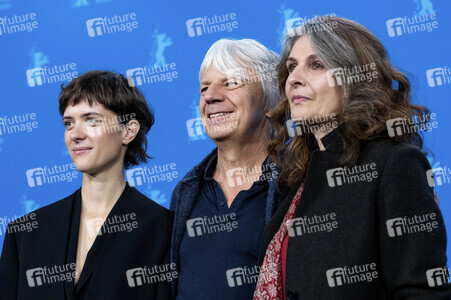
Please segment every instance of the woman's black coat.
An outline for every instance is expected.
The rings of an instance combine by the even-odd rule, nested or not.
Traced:
[[[433,188],[429,184],[433,185],[429,163],[425,156],[418,148],[405,144],[396,144],[386,139],[362,144],[362,151],[357,163],[359,176],[355,177],[356,169],[341,170],[338,161],[343,151],[343,127],[339,127],[321,139],[326,151],[314,151],[308,168],[304,190],[295,217],[290,227],[286,267],[286,299],[312,300],[319,299],[408,299],[429,300],[451,299],[451,289],[449,284],[439,284],[447,281],[446,234],[443,219],[439,207],[434,200]],[[260,264],[270,241],[278,230],[298,187],[294,187],[276,212],[265,230],[260,257]],[[426,217],[433,222],[428,224],[405,224],[414,219],[421,221]],[[343,172],[353,177],[343,176]]]
[[[97,237],[89,252],[77,285],[74,287],[73,278],[71,274],[74,270],[70,264],[75,262],[80,216],[80,189],[69,197],[35,211],[34,216],[37,226],[31,231],[19,230],[10,223],[5,237],[0,264],[0,299],[8,299],[131,299],[170,299],[170,279],[166,273],[171,273],[167,265],[169,261],[169,250],[173,217],[173,213],[152,201],[133,187],[127,186],[108,216],[109,221]],[[142,274],[145,266],[154,277],[146,281]],[[66,276],[58,279],[53,275]],[[159,267],[156,275],[154,266]],[[53,267],[59,268],[56,274]],[[125,221],[126,215],[131,222]]]

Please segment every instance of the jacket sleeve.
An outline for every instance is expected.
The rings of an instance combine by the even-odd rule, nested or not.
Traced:
[[[448,281],[446,249],[447,244],[445,227],[442,215],[438,206],[434,199],[433,188],[428,185],[428,172],[431,168],[425,156],[419,149],[411,147],[404,147],[389,158],[381,174],[381,185],[379,191],[379,243],[381,259],[380,272],[388,291],[390,299],[405,299],[428,300],[451,299],[451,287]]]
[[[16,242],[16,238],[14,233],[10,233],[10,227],[8,226],[5,236],[2,252],[0,260],[0,298],[7,300],[17,299],[18,294],[19,266],[18,252]]]

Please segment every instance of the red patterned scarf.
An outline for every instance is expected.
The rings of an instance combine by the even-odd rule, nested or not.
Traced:
[[[279,229],[269,244],[267,248],[258,279],[254,295],[253,300],[282,300],[283,295],[282,286],[282,243],[288,232],[288,227],[296,212],[304,186],[304,184],[301,184],[291,204]]]

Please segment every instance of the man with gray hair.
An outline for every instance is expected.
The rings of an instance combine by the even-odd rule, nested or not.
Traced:
[[[171,261],[177,265],[178,280],[173,281],[173,296],[179,300],[194,299],[252,299],[258,275],[258,258],[263,230],[280,202],[275,186],[278,169],[267,157],[267,141],[271,131],[268,116],[271,109],[277,104],[279,97],[276,68],[279,60],[278,55],[253,39],[236,40],[220,39],[212,45],[205,56],[199,72],[200,94],[199,108],[205,130],[207,134],[217,147],[195,167],[188,172],[175,188],[171,200],[170,209],[175,212],[174,228],[171,251]]]

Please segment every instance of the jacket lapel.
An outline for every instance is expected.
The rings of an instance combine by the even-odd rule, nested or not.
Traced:
[[[95,276],[94,271],[97,269],[98,265],[101,261],[102,255],[105,249],[107,249],[111,234],[105,233],[101,234],[97,236],[87,255],[87,257],[78,281],[77,285],[75,289],[75,293],[78,293],[88,281],[91,276]],[[110,212],[105,222],[110,219],[116,215],[121,215],[122,209],[127,199],[127,194],[130,189],[129,185],[127,184],[126,188],[117,201]],[[78,214],[78,224],[80,221],[80,214]],[[77,243],[78,241],[78,234],[77,235]],[[102,227],[100,230],[102,230],[103,226]],[[81,203],[81,196],[80,201]]]
[[[49,227],[43,227],[45,231],[45,235],[42,239],[42,246],[47,257],[51,258],[53,264],[57,266],[63,266],[67,264],[66,257],[68,242],[69,241],[70,225],[72,213],[74,197],[76,193],[64,199],[61,203],[61,207],[53,214],[50,222],[44,219],[41,223],[48,222]],[[60,284],[59,283],[57,289],[55,286],[56,293],[63,299],[65,299],[65,285],[70,282],[66,280]]]

